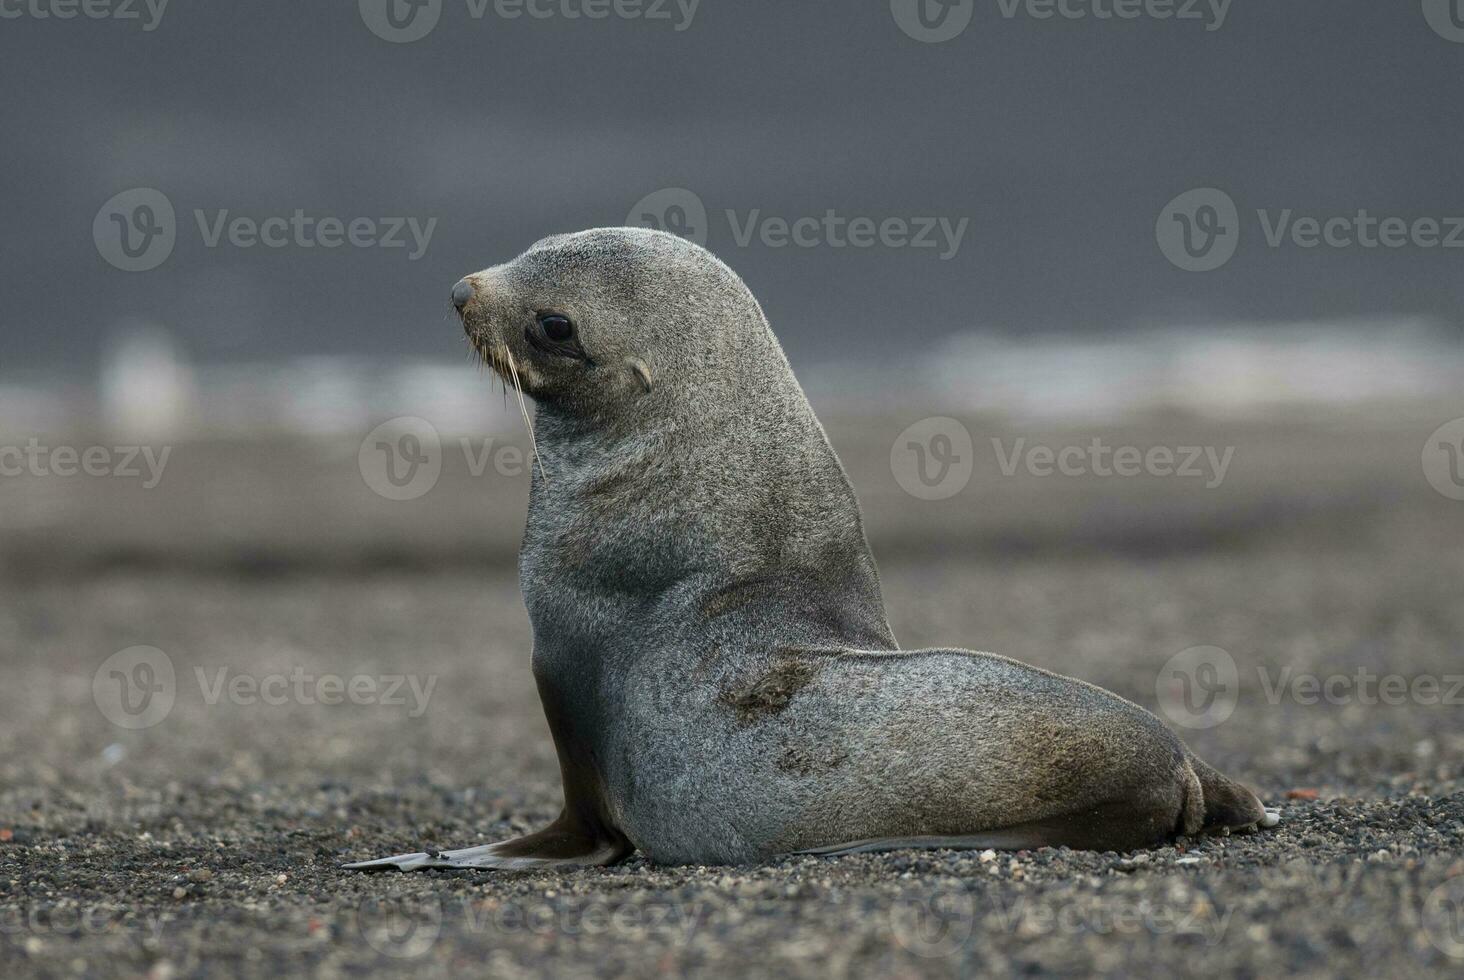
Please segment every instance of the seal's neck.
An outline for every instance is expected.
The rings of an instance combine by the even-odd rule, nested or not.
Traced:
[[[538,409],[535,427],[548,478],[535,473],[521,560],[524,592],[539,629],[539,598],[554,596],[545,613],[564,626],[564,598],[575,594],[604,608],[607,597],[620,603],[623,617],[633,617],[663,601],[694,603],[746,583],[802,581],[814,604],[859,611],[849,636],[831,637],[851,645],[894,646],[885,621],[877,573],[866,542],[856,499],[839,462],[785,361],[782,370],[722,377],[718,384],[658,386],[631,410],[608,418],[591,418],[544,403]]]

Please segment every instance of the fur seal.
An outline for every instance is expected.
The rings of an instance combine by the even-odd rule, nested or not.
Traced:
[[[521,586],[533,627],[532,669],[561,764],[565,807],[550,827],[517,839],[463,850],[406,854],[347,868],[523,868],[612,864],[639,850],[656,863],[738,864],[794,853],[842,853],[914,847],[1024,849],[1055,845],[1122,852],[1192,835],[1275,823],[1254,794],[1199,761],[1153,714],[1103,689],[998,656],[957,649],[901,650],[887,623],[879,578],[853,490],[753,295],[735,273],[706,250],[668,233],[623,227],[549,237],[512,261],[469,276],[453,289],[453,300],[476,352],[537,405],[533,426],[541,468],[534,474],[520,560]]]

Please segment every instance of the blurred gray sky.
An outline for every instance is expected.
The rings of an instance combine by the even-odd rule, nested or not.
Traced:
[[[464,348],[446,313],[448,289],[460,275],[508,258],[547,233],[624,222],[633,204],[661,187],[691,188],[710,210],[708,244],[747,278],[795,359],[890,356],[961,331],[1112,331],[1129,325],[1418,314],[1464,323],[1464,249],[1267,248],[1255,210],[1292,208],[1298,215],[1464,216],[1460,171],[1464,48],[1431,27],[1419,0],[1234,0],[1216,31],[1209,0],[1198,4],[1199,20],[1003,17],[1001,0],[976,0],[969,28],[945,43],[920,43],[899,28],[889,3],[700,1],[689,27],[672,3],[668,20],[567,18],[556,0],[551,18],[472,17],[468,0],[444,0],[436,28],[415,43],[390,43],[369,31],[356,1],[248,3],[172,0],[153,31],[141,20],[35,17],[51,0],[1,0],[0,61],[4,65],[5,227],[0,242],[0,364],[9,369],[90,373],[115,323],[136,316],[168,326],[195,359],[248,361],[310,353],[450,357]],[[408,249],[206,246],[194,213],[226,210],[230,216],[437,219],[427,252],[414,262]],[[944,261],[938,249],[739,246],[724,211],[765,216],[970,219],[958,252]],[[1181,272],[1155,245],[1155,219],[1176,194],[1207,185],[1228,191],[1241,211],[1241,248],[1216,272]],[[177,209],[177,246],[158,269],[125,273],[102,259],[92,225],[107,199],[134,186],[159,189]],[[1111,10],[1114,0],[1069,0],[1081,10]]]

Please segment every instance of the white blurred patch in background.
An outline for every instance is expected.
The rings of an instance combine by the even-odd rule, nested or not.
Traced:
[[[1257,416],[1282,409],[1322,408],[1373,402],[1404,403],[1453,397],[1464,390],[1464,346],[1434,322],[1418,319],[1138,329],[1098,339],[1057,335],[1023,338],[971,332],[951,338],[936,351],[914,355],[906,365],[830,364],[806,373],[805,384],[818,404],[857,413],[917,406],[1018,419],[1084,420],[1121,418],[1143,412],[1177,410],[1214,418]]]
[[[855,416],[917,408],[1027,420],[1119,419],[1138,413],[1173,410],[1215,418],[1253,417],[1276,411],[1451,399],[1464,391],[1464,346],[1439,324],[1421,318],[1358,321],[1142,328],[1099,339],[1074,336],[1019,337],[975,331],[959,334],[900,363],[834,361],[796,367],[818,411]],[[127,320],[116,328],[116,341],[93,390],[80,382],[34,376],[0,377],[0,435],[7,438],[98,430],[119,439],[164,441],[253,437],[356,438],[386,419],[407,414],[427,419],[446,437],[515,432],[521,424],[494,376],[465,362],[384,362],[355,357],[303,357],[275,362],[192,365],[181,345],[160,325]]]
[[[114,333],[114,346],[102,369],[99,386],[101,423],[112,436],[124,440],[173,440],[187,436],[192,428],[194,392],[192,371],[181,355],[171,335],[162,326],[136,321],[125,321]]]

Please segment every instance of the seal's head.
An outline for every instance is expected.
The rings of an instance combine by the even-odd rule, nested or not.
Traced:
[[[769,379],[787,374],[787,366],[754,297],[738,276],[706,250],[675,235],[641,228],[604,228],[545,238],[513,260],[464,277],[451,292],[474,350],[501,375],[540,403],[577,414],[637,405],[648,394],[683,388],[756,383],[759,371]]]

